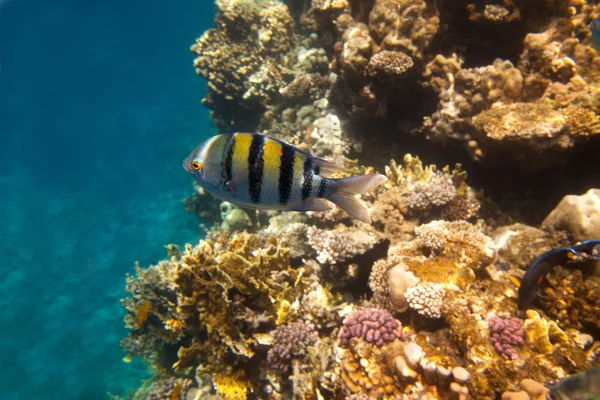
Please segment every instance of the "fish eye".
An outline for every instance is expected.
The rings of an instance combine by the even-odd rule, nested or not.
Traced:
[[[195,161],[192,161],[190,164],[193,170],[197,171],[201,171],[202,170],[202,166],[199,162]]]

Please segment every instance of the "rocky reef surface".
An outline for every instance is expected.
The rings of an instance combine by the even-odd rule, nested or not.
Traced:
[[[578,0],[433,1],[415,0],[217,0],[216,24],[192,45],[195,71],[207,81],[208,91],[202,103],[209,108],[218,132],[256,130],[277,137],[315,155],[347,166],[339,177],[378,171],[388,176],[388,183],[360,199],[368,205],[373,224],[358,222],[339,210],[303,213],[247,210],[211,198],[198,185],[184,207],[215,224],[196,245],[167,245],[168,258],[128,276],[123,302],[129,334],[121,343],[129,357],[144,357],[155,376],[130,395],[135,399],[543,399],[554,383],[600,364],[600,266],[558,263],[530,309],[518,310],[515,277],[522,277],[534,260],[545,251],[600,237],[600,167],[588,158],[600,150],[600,57],[592,42],[589,23],[600,15],[599,2]],[[442,148],[464,162],[438,167],[420,159],[434,160]],[[515,189],[528,182],[530,189],[554,193],[554,198],[529,198]],[[490,179],[511,172],[513,186]]]

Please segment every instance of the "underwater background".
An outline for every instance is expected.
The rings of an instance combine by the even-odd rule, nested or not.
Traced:
[[[182,243],[198,237],[198,220],[183,209],[181,201],[192,189],[181,162],[191,148],[210,133],[208,113],[200,104],[205,85],[195,77],[189,45],[213,22],[213,4],[203,1],[77,1],[1,0],[0,5],[0,206],[1,309],[3,325],[0,335],[0,399],[101,399],[109,392],[122,394],[146,375],[142,362],[129,364],[120,361],[125,355],[118,342],[124,334],[123,310],[119,302],[124,292],[124,275],[138,259],[144,266],[165,256],[164,243]]]
[[[167,3],[157,2],[0,0],[0,280],[2,287],[1,399],[224,400],[260,399],[434,400],[445,399],[566,399],[600,393],[600,163],[600,0],[447,0],[223,0]]]

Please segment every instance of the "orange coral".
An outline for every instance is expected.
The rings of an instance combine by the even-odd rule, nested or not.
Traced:
[[[369,398],[375,398],[390,399],[400,394],[392,376],[391,366],[378,360],[379,354],[387,351],[386,345],[380,350],[372,345],[364,342],[360,339],[352,339],[350,348],[344,350],[340,364],[341,368],[341,376],[345,389],[352,394],[368,394]]]

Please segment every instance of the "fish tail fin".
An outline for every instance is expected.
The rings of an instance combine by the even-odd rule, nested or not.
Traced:
[[[372,223],[367,209],[355,195],[366,193],[389,180],[384,175],[378,174],[369,174],[332,180],[333,186],[333,192],[326,198],[344,210],[356,219],[368,223]]]

